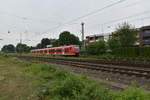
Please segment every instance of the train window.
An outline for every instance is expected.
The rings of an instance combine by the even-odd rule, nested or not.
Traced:
[[[80,51],[80,48],[77,46],[76,45],[75,50]]]
[[[65,52],[65,50],[66,49],[62,48],[62,52]]]
[[[57,52],[62,52],[62,50],[61,49],[57,49]]]
[[[54,53],[56,51],[54,49],[50,51]]]
[[[41,50],[40,53],[43,53],[43,50]]]
[[[44,53],[47,53],[47,50],[44,50]]]
[[[48,50],[49,53],[53,52],[51,51],[53,50]]]
[[[69,52],[69,49],[67,48],[65,48],[65,52]]]

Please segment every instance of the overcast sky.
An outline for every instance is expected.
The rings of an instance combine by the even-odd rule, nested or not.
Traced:
[[[19,41],[20,39],[20,35],[22,32],[23,42],[24,43],[34,46],[35,45],[43,38],[47,37],[48,38],[58,38],[60,32],[67,30],[76,35],[80,37],[81,37],[81,22],[85,22],[85,35],[100,34],[103,32],[108,33],[114,30],[116,26],[120,23],[127,21],[136,27],[140,27],[144,25],[150,25],[150,0],[127,0],[112,7],[108,8],[79,20],[74,21],[69,23],[68,22],[82,16],[114,3],[120,0],[0,0],[0,39],[4,39],[0,41],[0,48],[5,44],[12,44],[16,45]],[[65,26],[64,23],[68,23]],[[132,16],[133,17],[128,17],[128,16]],[[113,21],[113,20],[117,20],[118,21]],[[10,31],[10,33],[7,32]]]

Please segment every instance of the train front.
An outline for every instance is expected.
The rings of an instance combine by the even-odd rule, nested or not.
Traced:
[[[74,48],[74,54],[77,56],[79,56],[80,52],[80,47],[77,45],[75,45]]]

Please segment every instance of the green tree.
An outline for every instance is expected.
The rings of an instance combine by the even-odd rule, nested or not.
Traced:
[[[114,50],[121,46],[121,44],[118,37],[113,37],[109,39],[108,42],[109,49],[113,52],[116,51]]]
[[[59,41],[60,40],[56,40],[52,43],[53,47],[55,47],[60,46]]]
[[[105,41],[97,41],[99,42],[94,42],[89,44],[87,47],[87,52],[88,54],[97,55],[104,54],[106,50],[106,45]]]
[[[41,49],[42,47],[41,43],[39,43],[36,45],[36,49]]]
[[[48,44],[49,46],[51,44],[50,39],[46,38],[43,38],[41,41],[41,46],[42,48],[46,48]]]
[[[47,45],[58,46],[60,46],[57,44],[59,44],[57,39],[53,39],[43,38],[40,43],[37,44],[35,48],[39,49],[44,48],[48,47],[47,46]]]
[[[15,46],[11,44],[7,45],[4,45],[2,49],[1,50],[2,52],[7,53],[14,53],[15,51]]]
[[[122,23],[124,24],[120,25],[119,26],[116,30],[116,36],[118,36],[120,43],[122,47],[129,47],[134,45],[137,39],[136,37],[138,32],[138,30],[127,23]]]
[[[59,36],[59,38],[58,42],[59,40],[59,45],[79,45],[80,43],[79,38],[73,34],[69,33],[71,32],[66,31],[62,32]]]
[[[32,47],[30,47],[25,44],[23,44],[19,43],[18,45],[17,43],[16,49],[17,53],[26,53],[30,52],[31,48]]]

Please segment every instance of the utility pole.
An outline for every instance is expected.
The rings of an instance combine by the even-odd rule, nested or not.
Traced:
[[[21,55],[22,51],[22,31],[20,34],[20,43],[19,52]]]
[[[104,25],[102,23],[101,28],[102,35],[104,35]]]
[[[82,31],[82,49],[85,50],[85,46],[84,33],[84,27],[85,23],[83,21],[81,24],[82,29],[81,33]]]
[[[20,44],[22,44],[22,33],[20,33]]]

